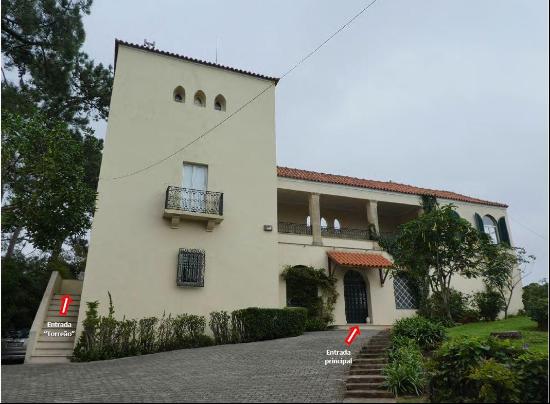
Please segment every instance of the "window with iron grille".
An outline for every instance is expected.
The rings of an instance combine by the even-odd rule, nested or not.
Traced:
[[[178,256],[177,281],[177,286],[204,287],[205,256],[205,251],[197,249],[180,249]]]
[[[414,295],[412,292],[410,283],[408,279],[404,277],[400,276],[395,276],[393,280],[394,288],[395,303],[397,309],[417,309],[417,303]]]

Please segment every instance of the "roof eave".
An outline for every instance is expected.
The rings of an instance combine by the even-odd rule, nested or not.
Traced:
[[[149,52],[182,60],[193,63],[199,64],[224,70],[260,79],[274,82],[276,86],[281,78],[272,77],[239,69],[210,62],[181,55],[174,53],[160,50],[124,41],[119,39],[115,39],[114,69],[116,70],[116,66],[118,54],[118,47],[121,45],[131,48]]]

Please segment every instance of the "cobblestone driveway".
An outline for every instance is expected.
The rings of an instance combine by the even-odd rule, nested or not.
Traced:
[[[344,382],[349,365],[324,365],[327,349],[344,349],[345,331],[327,331],[306,334],[299,337],[252,343],[183,350],[100,362],[47,365],[12,365],[2,366],[2,401],[49,402],[174,402],[339,402],[343,400]],[[377,332],[363,330],[361,336],[354,342],[352,352],[356,353],[366,338]]]

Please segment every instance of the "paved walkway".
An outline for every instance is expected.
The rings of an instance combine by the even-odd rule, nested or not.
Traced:
[[[343,350],[346,331],[332,331],[309,333],[299,337],[252,343],[183,350],[100,362],[45,365],[2,365],[2,401],[10,402],[183,402],[342,402],[345,389],[344,381],[350,365],[333,364],[325,366],[326,349]],[[362,335],[352,344],[352,353],[357,353],[366,338],[378,332],[373,330],[362,330]]]

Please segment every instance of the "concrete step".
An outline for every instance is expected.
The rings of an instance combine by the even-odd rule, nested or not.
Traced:
[[[38,341],[36,344],[36,349],[45,350],[71,350],[72,352],[74,345],[74,338],[73,341]]]
[[[42,330],[59,331],[66,330],[70,331],[72,330],[76,330],[77,321],[68,321],[71,323],[71,327],[65,328],[67,327],[48,327],[47,325],[47,321],[46,321],[43,323]]]
[[[377,376],[382,376],[383,374],[381,371],[377,370],[370,369],[356,368],[350,368],[349,373],[350,375],[355,376],[359,375],[364,376],[362,375]]]
[[[346,389],[349,390],[372,390],[383,389],[385,390],[384,384],[381,382],[377,382],[379,383],[350,383],[346,384]]]
[[[384,365],[388,363],[388,362],[387,358],[371,358],[367,359],[355,359],[354,358],[353,363],[358,364],[379,364]]]
[[[345,397],[369,398],[394,398],[394,396],[391,392],[382,390],[346,390]]]
[[[37,347],[34,352],[33,357],[37,356],[46,357],[71,357],[73,353],[73,349],[44,349]]]
[[[48,315],[45,320],[45,322],[67,322],[76,323],[78,318],[78,316],[76,315],[72,315],[62,316],[58,314],[56,315]]]
[[[361,358],[367,359],[370,358],[386,358],[388,354],[384,353],[379,353],[363,352],[365,353],[361,353],[356,357]]]
[[[48,336],[47,335],[42,333],[39,337],[37,342],[52,342],[56,341],[65,342],[72,342],[75,340],[75,336],[68,337],[64,337]],[[52,329],[47,329],[50,330]]]
[[[60,315],[60,311],[59,308],[55,309],[53,309],[49,308],[47,311],[47,316],[53,316]],[[67,312],[67,316],[78,317],[78,313],[79,313],[78,309],[79,308],[75,309],[71,307]]]
[[[376,369],[370,368],[356,367],[352,366],[350,369],[350,375],[383,375],[383,369],[380,368]]]
[[[346,383],[380,383],[385,381],[385,376],[379,375],[351,375],[346,379]]]
[[[66,363],[70,363],[71,361],[69,357],[51,356],[38,356],[34,355],[32,358],[32,363],[35,364],[53,364]]]
[[[362,398],[346,397],[348,398],[344,398],[343,403],[351,404],[354,403],[373,403],[377,404],[382,403],[395,403],[397,402],[395,398]]]
[[[56,299],[59,300],[64,296],[67,294],[69,294],[72,300],[76,302],[76,301],[80,301],[81,297],[81,295],[80,294],[62,293],[57,293],[53,295],[52,299]]]
[[[384,369],[385,365],[386,364],[371,364],[357,363],[353,362],[351,366],[351,368],[370,369],[380,369],[380,370]]]

